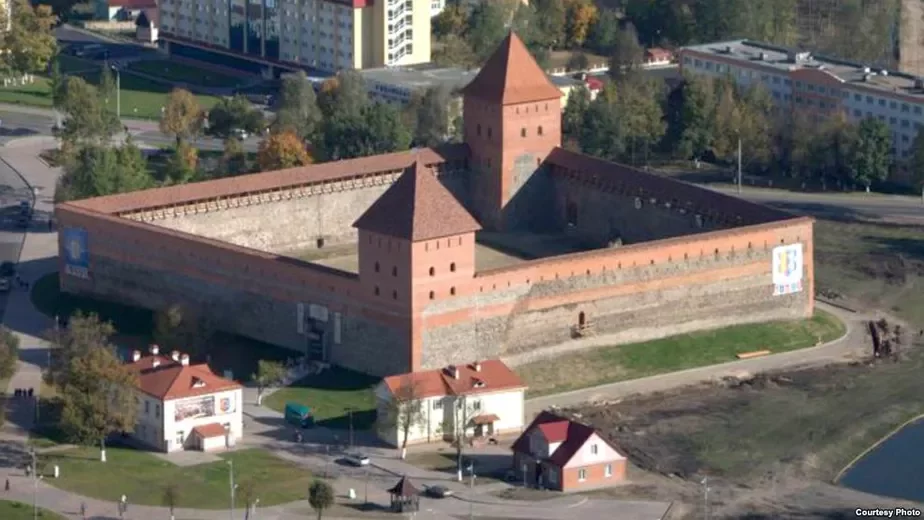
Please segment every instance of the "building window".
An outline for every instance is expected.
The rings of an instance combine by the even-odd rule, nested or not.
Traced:
[[[455,263],[451,263],[450,266],[450,270],[451,272],[455,272],[456,270],[456,265]]]
[[[430,300],[434,300],[435,298],[435,293],[434,291],[430,291],[429,294],[429,298]]]
[[[489,126],[487,129],[487,135],[488,139],[491,139],[492,137],[492,130]]]
[[[374,289],[374,295],[378,296],[380,294],[380,290],[378,286],[375,286]]]
[[[605,477],[610,478],[608,477],[612,477],[612,466],[611,464],[607,464],[605,467]]]
[[[150,403],[149,401],[145,401],[145,405],[144,407],[145,411],[145,415],[149,414],[150,410]]]
[[[543,134],[543,127],[540,125],[537,130],[538,135],[542,136]]]
[[[430,267],[429,270],[429,275],[432,276],[430,277],[435,276],[435,269],[434,267]]]
[[[579,469],[578,474],[578,482],[582,482],[586,480],[586,470],[584,469]]]
[[[392,271],[392,275],[393,277],[397,277],[397,267],[393,267]]]
[[[398,294],[396,290],[392,292],[392,295],[393,299],[396,300],[398,299]]]
[[[591,454],[594,455],[598,455],[599,450],[598,449],[598,445],[596,444],[592,444],[590,448]]]
[[[376,273],[380,272],[380,264],[377,262],[375,262],[374,267],[374,269]]]
[[[480,411],[482,407],[482,405],[481,400],[473,400],[472,405],[472,410],[475,411]]]
[[[443,406],[442,399],[436,399],[435,401],[434,399],[432,406],[433,410],[438,410],[442,409]]]
[[[158,404],[156,405],[155,406],[155,416],[156,418],[160,418],[160,405]]]
[[[482,134],[482,128],[480,124],[479,123],[476,127],[476,133],[479,138]]]
[[[525,127],[521,128],[521,137],[527,137],[527,131]]]
[[[450,293],[451,295],[455,295],[456,294],[456,290],[455,287],[451,287],[450,289]]]

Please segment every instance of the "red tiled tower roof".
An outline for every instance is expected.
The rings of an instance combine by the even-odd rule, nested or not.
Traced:
[[[425,166],[422,160],[418,157],[414,164],[353,223],[355,228],[412,241],[421,241],[477,231],[482,227]]]
[[[489,102],[507,105],[555,99],[559,99],[562,95],[561,91],[551,83],[547,75],[538,64],[519,37],[512,30],[487,61],[476,76],[463,90],[464,96],[471,96]]]

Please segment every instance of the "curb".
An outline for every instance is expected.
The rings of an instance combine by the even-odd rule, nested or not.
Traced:
[[[847,471],[851,469],[858,462],[871,452],[891,438],[905,427],[924,419],[924,414],[920,414],[904,422],[895,428],[890,432],[863,451],[844,467],[835,477],[832,481],[833,484],[837,485],[839,481]]]

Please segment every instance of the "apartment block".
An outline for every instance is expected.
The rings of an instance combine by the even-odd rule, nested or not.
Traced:
[[[910,155],[912,142],[924,124],[924,78],[916,76],[837,59],[814,55],[810,52],[793,50],[745,40],[738,40],[685,47],[680,52],[680,67],[684,73],[715,77],[729,77],[742,86],[764,85],[779,107],[810,114],[813,119],[818,120],[840,110],[854,123],[873,116],[886,123],[892,131],[893,143],[892,153],[897,158],[906,158]]]
[[[309,69],[324,71],[407,65],[429,62],[431,0],[160,0],[161,38],[168,52],[190,58],[205,60],[268,75],[292,70]]]

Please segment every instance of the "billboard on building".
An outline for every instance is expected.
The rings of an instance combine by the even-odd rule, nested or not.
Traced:
[[[774,288],[773,295],[783,295],[801,292],[803,289],[803,245],[800,243],[776,247],[773,249],[772,260],[772,281]]]
[[[89,261],[88,234],[85,229],[77,228],[66,228],[62,230],[62,239],[65,269],[65,274],[83,279],[89,279]]]
[[[234,394],[229,395],[218,399],[218,414],[222,415],[234,413],[236,408],[236,402],[235,404]]]
[[[175,406],[174,418],[175,422],[185,421],[183,420],[210,417],[215,415],[215,396],[205,396],[177,402]]]

